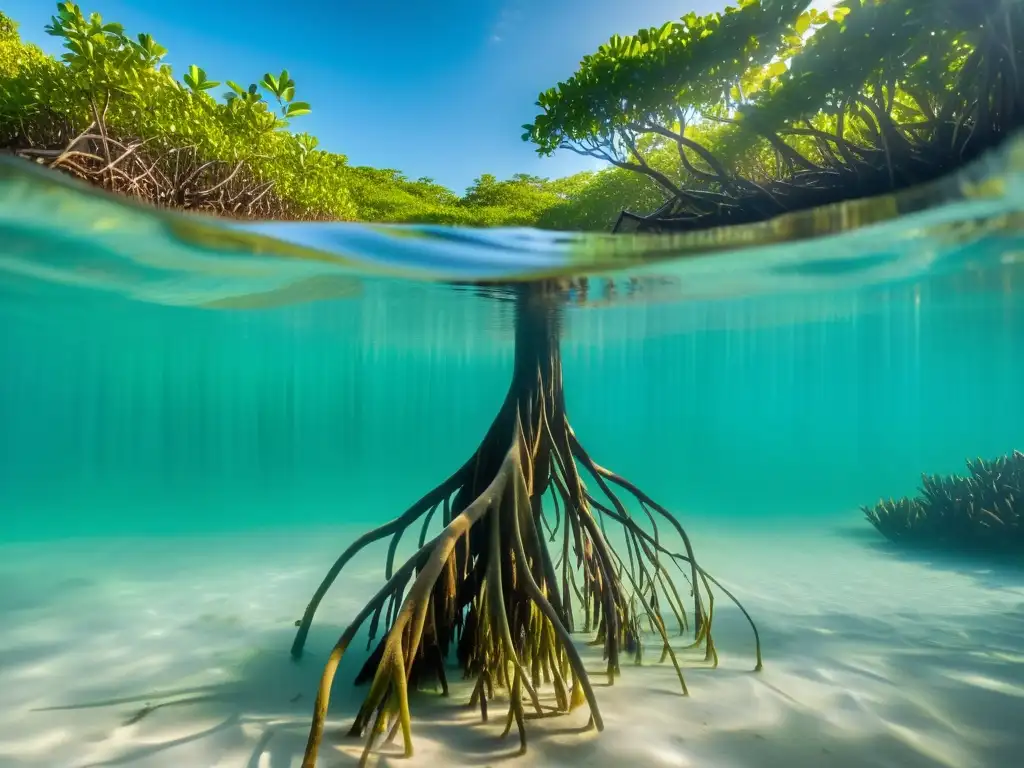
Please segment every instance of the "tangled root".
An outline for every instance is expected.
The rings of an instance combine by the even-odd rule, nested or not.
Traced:
[[[316,608],[347,562],[367,545],[390,536],[384,586],[362,609],[332,649],[320,682],[303,767],[314,768],[325,725],[332,685],[339,663],[358,631],[368,621],[371,647],[383,614],[387,630],[355,680],[371,684],[349,734],[365,737],[364,764],[380,734],[402,732],[405,756],[413,755],[409,687],[432,675],[448,693],[445,662],[453,645],[465,678],[474,682],[470,705],[479,707],[484,721],[496,687],[506,690],[509,702],[504,734],[516,726],[522,751],[527,748],[526,719],[546,714],[536,691],[543,683],[553,686],[556,713],[567,713],[586,703],[592,725],[602,731],[603,722],[592,686],[572,637],[578,613],[582,613],[584,633],[595,633],[593,644],[602,646],[609,684],[619,675],[623,651],[642,661],[644,626],[660,640],[662,661],[671,660],[684,696],[688,691],[662,610],[667,605],[680,635],[693,631],[691,648],[704,647],[707,662],[718,665],[713,635],[714,587],[735,602],[735,598],[698,564],[686,532],[676,518],[630,482],[592,461],[571,428],[565,410],[556,316],[538,307],[524,290],[518,303],[515,370],[506,400],[476,453],[454,474],[399,517],[357,539],[334,564],[307,607],[291,652],[300,657]],[[420,522],[419,549],[396,569],[395,554],[404,531]],[[616,523],[625,538],[625,561],[609,543],[605,521]],[[670,565],[687,581],[694,605],[692,624]],[[666,522],[683,542],[683,552],[667,549],[658,530]],[[638,505],[649,525],[642,526],[618,496],[624,492]],[[754,632],[757,671],[763,665],[756,627],[740,605]],[[580,472],[594,481],[607,503],[589,493]],[[440,508],[441,532],[428,541],[429,526]],[[555,521],[548,520],[542,500],[550,492]],[[548,543],[561,550],[554,562]]]

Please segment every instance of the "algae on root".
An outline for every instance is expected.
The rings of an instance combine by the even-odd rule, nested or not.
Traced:
[[[470,700],[486,722],[496,687],[508,692],[504,735],[516,724],[521,750],[525,750],[527,709],[544,715],[537,689],[550,684],[557,714],[587,704],[592,725],[601,731],[603,722],[593,688],[571,635],[581,615],[584,633],[595,633],[592,644],[602,646],[609,683],[619,674],[623,652],[640,662],[644,627],[655,636],[663,660],[671,660],[683,694],[688,692],[663,613],[671,613],[679,636],[692,629],[692,647],[704,648],[707,662],[718,664],[712,630],[714,611],[713,586],[735,602],[735,598],[699,565],[687,534],[678,519],[630,482],[593,461],[570,426],[564,397],[560,348],[561,304],[565,286],[550,282],[517,286],[513,377],[503,404],[475,453],[453,474],[394,520],[361,536],[335,562],[305,610],[291,653],[299,658],[318,605],[347,562],[369,544],[390,537],[384,584],[345,630],[326,663],[317,696],[303,766],[313,768],[324,730],[333,681],[341,658],[363,624],[368,621],[371,646],[383,619],[386,631],[355,680],[371,684],[349,734],[365,737],[364,763],[378,735],[390,731],[389,741],[401,730],[406,756],[413,752],[409,689],[431,676],[448,692],[444,663],[453,647],[464,677],[475,682]],[[417,552],[396,568],[395,556],[402,533],[417,523],[420,527]],[[625,542],[624,554],[605,537],[608,524],[616,524]],[[675,579],[682,575],[692,596],[693,625]],[[671,551],[659,526],[673,530],[683,551]],[[431,520],[441,511],[441,532],[429,538]],[[760,643],[755,627],[756,669],[761,669]],[[604,500],[594,495],[583,480],[592,481]],[[623,500],[628,499],[643,515],[636,517]],[[541,500],[551,493],[550,510]]]

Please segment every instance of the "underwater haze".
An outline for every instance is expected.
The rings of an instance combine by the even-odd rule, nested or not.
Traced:
[[[501,404],[513,369],[514,306],[496,285],[553,275],[590,274],[590,295],[562,307],[565,395],[574,430],[596,461],[636,483],[681,519],[708,569],[740,599],[760,628],[765,670],[753,674],[750,637],[739,611],[720,599],[719,670],[689,659],[689,697],[676,696],[671,665],[658,663],[655,644],[638,670],[625,662],[615,686],[597,688],[607,732],[575,734],[557,719],[529,722],[530,748],[523,757],[499,739],[500,725],[467,725],[469,690],[457,679],[448,705],[414,704],[415,757],[402,762],[399,746],[381,747],[380,765],[618,765],[634,759],[653,765],[734,768],[848,766],[1010,768],[1024,749],[1024,574],[1017,561],[902,548],[885,540],[860,511],[884,498],[915,495],[923,474],[964,474],[966,459],[994,459],[1024,447],[1024,182],[1016,143],[957,188],[976,191],[843,229],[842,217],[708,240],[353,225],[247,225],[153,212],[11,163],[0,169],[0,766],[299,766],[320,673],[338,633],[383,582],[385,543],[358,558],[322,604],[301,663],[288,657],[295,623],[326,570],[357,535],[396,516],[473,454]],[[341,671],[319,765],[355,765],[363,741],[343,738],[358,702],[345,700],[356,667]]]

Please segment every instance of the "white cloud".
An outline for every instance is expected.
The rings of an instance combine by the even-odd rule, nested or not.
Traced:
[[[494,24],[491,29],[490,42],[493,44],[499,44],[503,39],[510,26],[516,21],[521,14],[518,0],[510,0],[509,4],[502,7]]]

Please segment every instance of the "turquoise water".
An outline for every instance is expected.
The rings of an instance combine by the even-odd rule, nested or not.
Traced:
[[[313,659],[296,681],[286,671],[292,621],[335,554],[359,530],[388,520],[459,465],[477,445],[503,398],[512,366],[512,309],[497,293],[445,284],[580,269],[615,267],[616,298],[565,307],[564,365],[567,405],[575,430],[599,462],[632,479],[684,519],[764,627],[768,683],[829,722],[814,726],[814,753],[792,755],[779,745],[810,720],[727,672],[715,680],[729,713],[681,709],[671,716],[686,739],[658,749],[701,766],[820,765],[822,750],[842,765],[1007,766],[1021,745],[1012,725],[1024,714],[1024,643],[1019,632],[1024,579],[1003,564],[916,560],[884,546],[857,508],[881,498],[914,493],[921,474],[960,472],[966,458],[999,456],[1024,447],[1024,248],[1022,179],[1010,172],[982,200],[939,200],[919,211],[852,231],[702,250],[691,242],[588,238],[520,231],[484,233],[335,226],[185,225],[11,165],[0,173],[0,548],[0,681],[8,686],[0,716],[0,763],[7,765],[297,765],[315,680],[339,618],[312,635]],[[201,736],[152,753],[136,745],[147,740],[113,721],[39,720],[40,707],[151,693],[258,648],[262,672],[291,704],[245,687],[236,718],[294,717],[295,731],[275,753],[255,734],[238,730],[238,760]],[[730,723],[738,710],[779,713],[756,726],[777,744],[759,750],[686,731],[694,717]],[[214,604],[270,574],[291,591],[254,593],[226,626],[202,624]],[[91,679],[117,648],[157,659],[132,680]],[[100,626],[96,657],[79,650],[72,669],[61,666],[60,634]],[[738,623],[721,641],[725,666],[750,649]],[[915,695],[910,710],[899,691],[869,688],[904,674]],[[339,587],[346,599],[371,592],[378,574]],[[561,765],[556,740],[526,764]],[[190,648],[197,620],[218,659]],[[122,745],[90,763],[80,758],[105,738]],[[178,590],[203,599],[167,608],[161,596]],[[47,641],[35,639],[32,628],[60,613]],[[591,765],[621,764],[614,753],[591,752]],[[161,615],[160,628],[143,631],[142,614]],[[91,606],[86,624],[73,623],[76,605]],[[613,728],[632,728],[628,705]],[[626,290],[631,275],[643,278],[635,294]],[[929,667],[901,666],[927,654]],[[156,637],[178,638],[157,653]]]
[[[484,231],[342,225],[223,225],[196,236],[162,218],[16,164],[0,180],[6,248],[0,252],[0,424],[0,501],[15,513],[0,523],[2,539],[211,530],[377,520],[457,464],[476,444],[504,394],[512,358],[512,310],[494,296],[438,283],[438,279],[483,279],[622,262],[616,281],[637,274],[644,282],[635,294],[568,308],[563,349],[571,420],[604,462],[633,477],[675,509],[760,522],[826,514],[845,515],[857,525],[857,505],[914,491],[920,474],[959,471],[968,457],[1001,455],[1019,447],[1024,419],[1018,404],[1024,357],[1014,353],[1024,330],[1024,264],[1014,216],[1024,205],[1024,177],[1001,172],[999,192],[986,200],[938,200],[920,212],[847,233],[711,253],[671,238],[587,237],[526,231]],[[948,191],[1004,170],[1015,146],[941,186]],[[242,229],[280,239],[243,244],[218,239]],[[294,257],[294,244],[317,249]]]
[[[439,287],[411,293],[382,286],[364,298],[253,312],[225,312],[149,305],[95,296],[7,302],[0,309],[0,369],[0,504],[9,511],[0,526],[3,539],[86,535],[176,533],[377,520],[398,510],[471,453],[501,402],[511,368],[510,316],[496,302]],[[759,522],[842,514],[857,526],[859,504],[914,491],[921,472],[960,472],[966,457],[1003,455],[1020,446],[1024,417],[1019,398],[1024,378],[1024,355],[1014,354],[1024,333],[1024,284],[1018,271],[972,277],[950,276],[832,294],[569,310],[569,336],[563,347],[568,402],[575,428],[605,464],[643,482],[648,491],[678,510]]]

